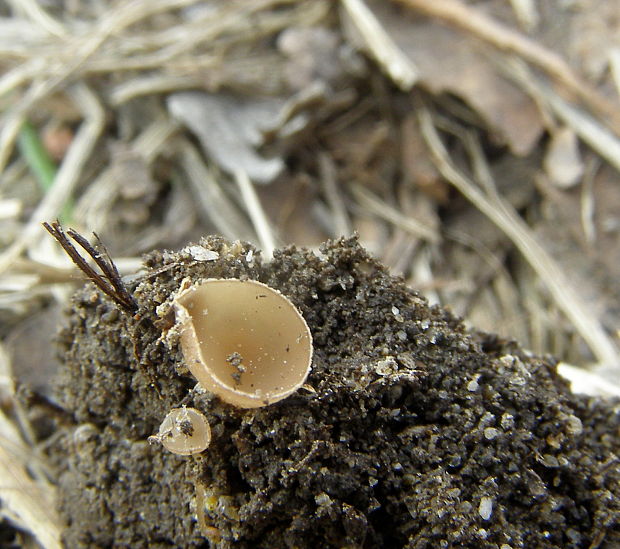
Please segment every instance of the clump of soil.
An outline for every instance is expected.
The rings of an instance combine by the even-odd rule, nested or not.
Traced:
[[[67,326],[60,336],[64,368],[57,388],[62,404],[76,423],[64,429],[52,453],[60,468],[61,511],[67,523],[64,541],[68,547],[120,546],[149,547],[393,547],[427,548],[618,547],[620,535],[619,405],[573,395],[549,358],[531,356],[515,343],[481,333],[470,333],[448,310],[432,306],[368,255],[354,239],[326,243],[319,254],[293,248],[278,251],[268,263],[251,246],[208,237],[199,244],[220,254],[215,261],[198,261],[190,251],[151,253],[146,259],[147,271],[134,281],[131,289],[141,309],[133,318],[89,286],[75,295]],[[208,393],[194,390],[195,381],[185,368],[178,345],[168,346],[162,335],[173,324],[167,305],[186,277],[195,281],[212,276],[260,280],[289,297],[305,317],[314,337],[314,361],[307,388],[278,403],[258,409],[236,409]],[[185,403],[205,413],[212,430],[212,444],[202,455],[183,457],[146,443],[170,409]]]

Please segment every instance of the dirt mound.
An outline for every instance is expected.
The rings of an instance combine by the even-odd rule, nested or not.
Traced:
[[[63,540],[68,547],[125,546],[140,547],[332,547],[473,547],[480,548],[557,547],[617,547],[620,542],[620,470],[618,464],[620,417],[617,404],[573,395],[549,358],[532,356],[515,343],[482,333],[469,333],[449,311],[429,304],[372,258],[352,239],[326,243],[319,254],[294,248],[277,251],[268,263],[250,246],[211,237],[199,243],[220,256],[203,261],[192,246],[178,252],[155,252],[146,257],[146,269],[129,287],[140,307],[136,316],[127,315],[89,285],[74,297],[67,326],[61,334],[62,373],[57,389],[62,404],[74,419],[50,452],[61,470],[59,485],[62,513],[68,524]],[[204,392],[193,390],[195,382],[184,366],[177,344],[168,347],[162,335],[172,324],[166,308],[184,278],[195,280],[212,277],[256,279],[282,292],[300,309],[314,337],[314,361],[307,387],[281,402],[258,409],[239,410]],[[200,409],[208,418],[213,436],[209,450],[195,457],[180,457],[147,442],[171,408],[184,404]]]

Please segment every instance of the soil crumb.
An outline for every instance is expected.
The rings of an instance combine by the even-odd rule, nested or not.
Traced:
[[[128,316],[90,285],[76,294],[59,342],[63,368],[57,384],[57,397],[74,421],[61,427],[50,453],[59,470],[60,507],[67,524],[63,541],[67,547],[195,547],[242,548],[386,547],[429,548],[620,548],[620,404],[572,394],[550,357],[533,356],[515,343],[486,333],[470,332],[446,308],[434,307],[368,255],[354,238],[324,243],[319,253],[293,247],[277,251],[270,262],[262,261],[258,251],[246,244],[209,236],[198,244],[218,259],[201,261],[187,251],[156,251],[145,257],[145,270],[129,283],[140,309],[135,316]],[[171,300],[184,279],[233,278],[258,280],[282,292],[299,308],[313,333],[314,357],[308,387],[277,403],[257,409],[239,410],[198,388],[185,366],[174,334]],[[197,456],[177,456],[147,442],[172,407],[192,406],[206,415],[212,431],[211,446]]]

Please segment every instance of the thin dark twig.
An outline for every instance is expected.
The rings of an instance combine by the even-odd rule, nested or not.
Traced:
[[[113,280],[121,280],[120,274],[116,266],[112,260],[107,248],[104,244],[100,238],[97,233],[93,232],[93,235],[96,241],[97,248],[101,249],[113,274],[114,275],[110,281],[114,284]],[[126,288],[121,283],[121,288],[123,292],[126,292]]]
[[[90,256],[100,268],[107,279],[111,283],[108,266],[106,262],[102,257],[100,252],[95,248],[81,235],[71,228],[67,230],[67,234],[77,242]]]
[[[126,288],[117,269],[106,250],[107,261],[102,257],[101,253],[97,250],[82,236],[71,228],[67,233],[82,247],[101,269],[103,276],[96,272],[82,256],[71,242],[58,221],[51,224],[44,222],[43,226],[59,243],[79,269],[106,295],[128,312],[134,313],[138,307],[136,302]]]
[[[117,294],[125,303],[132,304],[134,309],[137,309],[134,299],[129,293],[126,288],[117,269],[108,252],[96,233],[93,234],[99,246],[102,248],[106,258],[102,256],[101,252],[94,247],[81,235],[72,229],[68,229],[67,234],[75,240],[90,256],[100,268],[104,276]]]
[[[126,300],[134,305],[137,310],[137,305],[134,298],[127,289],[126,285],[123,283],[122,278],[106,247],[99,237],[97,233],[93,232],[94,238],[96,239],[97,245],[102,250],[104,255],[111,270],[111,275],[109,279],[111,283],[114,287]]]
[[[110,295],[110,289],[101,278],[83,258],[72,244],[60,226],[58,222],[54,222],[51,226],[45,221],[42,226],[56,239],[73,261],[88,277],[98,287],[107,295]]]

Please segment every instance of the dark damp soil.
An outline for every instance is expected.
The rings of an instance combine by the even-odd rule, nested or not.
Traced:
[[[195,261],[191,251],[151,253],[146,259],[146,271],[130,284],[140,308],[135,318],[123,312],[89,285],[76,295],[60,339],[63,368],[57,387],[59,401],[70,414],[50,452],[57,466],[61,512],[67,523],[64,540],[67,547],[194,547],[277,548],[284,547],[535,548],[620,547],[620,405],[571,394],[551,358],[531,356],[516,344],[487,334],[468,332],[448,310],[432,306],[368,255],[353,239],[326,243],[319,254],[293,248],[278,251],[269,263],[248,245],[208,237],[199,244],[220,254],[216,261]],[[281,291],[297,305],[312,330],[315,352],[309,386],[283,401],[259,409],[237,409],[204,392],[192,391],[195,382],[185,368],[177,345],[168,346],[162,335],[173,323],[167,305],[185,277],[196,281],[208,277],[254,278]],[[182,457],[147,442],[170,409],[185,403],[206,414],[213,434],[211,446],[202,455]],[[196,487],[206,523],[201,530],[197,520]]]

